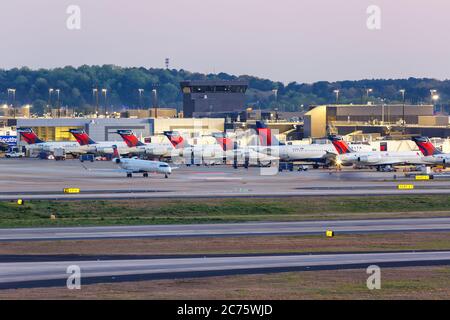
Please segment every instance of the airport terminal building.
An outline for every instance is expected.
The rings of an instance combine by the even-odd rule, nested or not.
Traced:
[[[450,125],[449,116],[443,115],[435,115],[433,105],[413,105],[391,104],[380,105],[370,104],[364,105],[325,105],[312,107],[304,116],[304,137],[319,138],[325,137],[329,133],[344,135],[357,131],[367,134],[371,134],[388,135],[393,132],[404,132],[410,135],[424,135],[432,137],[450,137]]]
[[[183,96],[183,109],[184,117],[224,117],[228,114],[237,113],[241,112],[245,110],[246,96],[245,96],[248,86],[248,82],[241,80],[226,81],[210,80],[193,80],[189,81],[184,81],[180,83]]]
[[[120,136],[115,132],[120,129],[132,129],[138,137],[148,137],[162,135],[164,131],[171,131],[175,130],[192,136],[197,135],[210,134],[216,132],[223,132],[224,128],[224,119],[194,119],[172,118],[78,118],[58,118],[54,119],[50,118],[39,118],[35,119],[17,119],[17,127],[31,127],[42,140],[47,141],[74,141],[73,136],[69,133],[69,129],[84,129],[94,141],[121,141]]]

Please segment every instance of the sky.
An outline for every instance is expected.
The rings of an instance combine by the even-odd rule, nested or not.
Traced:
[[[208,73],[226,72],[237,75],[247,74],[287,83],[292,81],[303,82],[389,78],[424,77],[447,79],[450,73],[450,1],[439,0],[209,0],[5,0],[0,2],[0,68],[7,69],[15,67],[50,68],[71,65],[115,64],[121,66],[164,67],[164,59],[169,56],[171,68]],[[66,12],[71,4],[80,7],[80,19],[70,21],[80,21],[80,29],[68,29],[67,20],[74,17]],[[373,22],[373,12],[367,14],[367,8],[375,4],[379,9],[380,29],[370,30],[366,20]]]

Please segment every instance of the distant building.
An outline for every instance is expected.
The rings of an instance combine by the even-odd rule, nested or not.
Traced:
[[[449,116],[435,116],[433,105],[406,105],[398,104],[374,105],[368,104],[366,105],[324,105],[314,107],[304,115],[304,133],[305,137],[318,138],[323,138],[329,133],[344,135],[357,131],[367,134],[391,135],[394,132],[401,132],[404,130],[406,134],[413,135],[421,134],[433,137],[445,137],[450,136]]]
[[[74,141],[73,136],[69,133],[69,129],[84,129],[94,141],[122,141],[121,137],[116,133],[118,129],[132,129],[138,137],[147,137],[157,135],[162,135],[164,131],[171,131],[173,130],[188,134],[195,133],[198,135],[210,134],[214,132],[222,132],[224,129],[224,119],[202,119],[160,118],[100,118],[96,119],[86,118],[38,118],[34,119],[17,119],[17,127],[31,127],[42,140],[49,141]]]
[[[248,82],[240,80],[227,81],[207,80],[194,80],[190,81],[184,81],[180,83],[183,96],[183,109],[184,117],[188,118],[193,117],[226,117],[228,114],[237,113],[245,110],[245,103],[246,99],[245,94],[248,87]]]
[[[120,113],[120,117],[123,118],[175,118],[178,116],[177,111],[175,108],[151,108],[149,109],[131,109]]]

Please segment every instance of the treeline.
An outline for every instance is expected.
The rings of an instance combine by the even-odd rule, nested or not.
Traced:
[[[450,81],[411,78],[398,80],[394,79],[386,80],[380,79],[353,81],[325,82],[325,81],[308,84],[290,83],[286,85],[282,83],[250,76],[235,76],[224,73],[210,74],[193,73],[183,70],[167,69],[124,68],[112,65],[94,66],[85,65],[77,68],[71,67],[32,70],[26,67],[0,71],[0,103],[12,103],[13,97],[12,93],[8,94],[8,88],[15,89],[16,105],[32,104],[34,113],[41,114],[49,101],[49,89],[59,89],[59,102],[61,106],[74,107],[81,111],[92,110],[97,101],[92,88],[99,88],[99,105],[107,104],[109,109],[121,110],[127,108],[149,107],[152,103],[151,98],[151,90],[156,89],[158,93],[158,105],[164,107],[175,107],[181,110],[182,96],[179,84],[181,80],[202,80],[207,79],[222,80],[245,79],[249,81],[249,89],[247,93],[247,104],[256,108],[267,109],[276,109],[290,111],[299,111],[313,104],[335,103],[336,99],[335,90],[339,90],[339,102],[343,103],[380,102],[381,98],[388,102],[401,102],[402,98],[399,89],[406,89],[406,102],[417,103],[430,103],[430,89],[438,90],[440,104],[448,104],[450,100]],[[58,104],[56,92],[51,93],[50,105],[54,106]],[[101,89],[106,89],[106,101]],[[138,89],[144,89],[140,97]]]

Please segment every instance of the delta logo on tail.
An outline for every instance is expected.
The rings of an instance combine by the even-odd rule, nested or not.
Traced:
[[[169,139],[173,146],[177,149],[183,148],[188,146],[188,145],[184,140],[180,133],[176,131],[164,131],[164,135]]]
[[[117,130],[117,132],[122,138],[127,145],[129,147],[144,146],[145,144],[140,141],[139,140],[136,136],[132,130]]]
[[[233,150],[235,146],[235,145],[232,139],[228,138],[225,133],[214,133],[212,136],[216,139],[217,143],[221,146],[224,151],[231,150]]]
[[[69,132],[74,136],[78,143],[82,146],[96,144],[96,142],[91,139],[86,132],[82,129],[70,129]]]
[[[336,150],[337,150],[338,154],[344,154],[351,153],[350,147],[348,145],[343,139],[341,136],[332,135],[327,138],[332,142],[332,143]]]
[[[118,163],[119,163],[121,158],[120,154],[119,154],[117,145],[112,145],[113,153],[113,158],[117,164]]]
[[[417,145],[424,156],[431,156],[439,154],[442,154],[433,144],[428,137],[413,137],[413,140]]]
[[[262,146],[272,146],[272,142],[275,145],[284,145],[283,143],[279,142],[277,138],[273,135],[272,134],[271,129],[264,123],[260,121],[256,121],[256,127],[260,142]]]
[[[17,128],[17,131],[25,141],[27,144],[31,144],[44,143],[44,141],[38,138],[38,137],[31,128]]]

